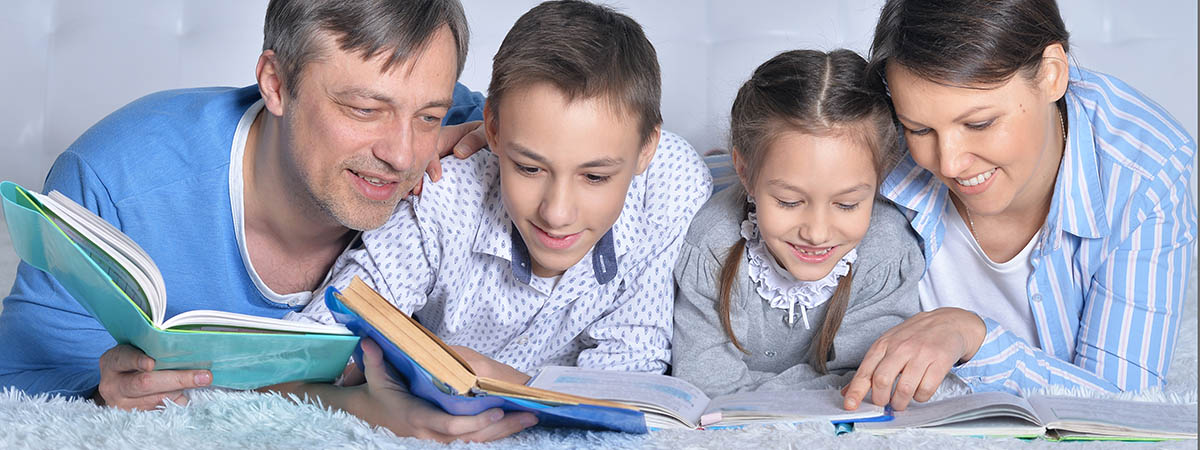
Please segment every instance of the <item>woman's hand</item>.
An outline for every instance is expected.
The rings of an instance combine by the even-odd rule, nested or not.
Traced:
[[[856,410],[870,390],[873,403],[881,406],[890,403],[894,410],[905,410],[911,400],[928,401],[954,364],[970,360],[979,348],[986,333],[986,326],[980,317],[972,312],[957,308],[939,308],[933,311],[919,313],[884,333],[868,350],[855,376],[843,390],[845,410]]]

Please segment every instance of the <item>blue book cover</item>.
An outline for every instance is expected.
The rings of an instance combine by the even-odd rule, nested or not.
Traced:
[[[474,415],[489,409],[498,407],[506,411],[523,411],[535,414],[543,426],[619,431],[633,433],[647,433],[647,429],[643,413],[636,410],[578,403],[542,400],[486,391],[476,386],[468,392],[457,393],[444,382],[435,378],[423,367],[370,323],[362,318],[339,300],[340,291],[330,286],[325,293],[326,304],[338,322],[343,323],[358,336],[370,338],[377,343],[382,350],[393,378],[407,387],[412,394],[429,402],[454,415]],[[360,345],[355,351],[355,359],[361,368],[362,354]],[[397,314],[404,314],[396,309]]]

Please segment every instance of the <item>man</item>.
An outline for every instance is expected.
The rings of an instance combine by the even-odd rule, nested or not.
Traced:
[[[416,188],[423,168],[432,160],[439,141],[455,142],[476,123],[442,131],[443,117],[457,123],[479,113],[479,96],[454,87],[467,53],[467,27],[460,3],[454,0],[324,2],[316,0],[272,0],[267,9],[263,51],[256,69],[257,86],[179,90],[152,94],[121,108],[89,129],[57,159],[46,179],[45,190],[59,190],[115,225],[145,248],[163,272],[169,299],[167,317],[190,309],[216,309],[277,318],[306,304],[339,254],[353,241],[358,231],[381,226],[408,192]],[[151,409],[166,399],[186,403],[185,389],[209,385],[212,375],[206,370],[152,371],[155,361],[131,346],[121,346],[49,276],[23,263],[0,317],[0,338],[9,348],[0,357],[0,384],[30,392],[92,397],[96,402],[126,409]],[[379,359],[367,354],[367,379],[378,383],[345,388],[303,385],[328,403],[401,434],[443,439],[486,440],[505,436],[532,424],[532,415],[487,411],[477,416],[451,417],[398,390],[389,388]]]

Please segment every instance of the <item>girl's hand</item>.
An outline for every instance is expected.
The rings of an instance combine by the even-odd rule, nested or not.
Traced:
[[[985,323],[974,313],[963,309],[947,307],[917,314],[884,333],[868,350],[855,376],[843,390],[845,410],[856,410],[870,390],[873,403],[881,406],[890,403],[894,410],[905,410],[912,399],[922,402],[930,399],[953,365],[970,360],[980,347],[986,332]]]
[[[452,346],[450,347],[466,361],[477,376],[495,379],[523,385],[529,381],[530,377],[505,364],[498,362],[467,347],[459,346]]]

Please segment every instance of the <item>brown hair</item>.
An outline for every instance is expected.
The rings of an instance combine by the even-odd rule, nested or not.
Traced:
[[[518,19],[504,39],[493,60],[492,74],[486,107],[492,118],[498,118],[498,105],[508,91],[542,82],[550,83],[570,100],[602,97],[620,113],[633,114],[638,119],[640,136],[645,143],[662,121],[660,106],[661,97],[660,70],[655,50],[638,23],[629,17],[604,6],[580,1],[548,1],[533,8]]]
[[[347,1],[295,0],[271,0],[267,7],[264,29],[263,50],[273,50],[280,65],[285,87],[289,95],[295,97],[304,66],[313,59],[320,58],[322,49],[319,40],[321,33],[331,33],[342,51],[358,51],[365,61],[382,52],[391,52],[391,56],[381,69],[386,71],[421,51],[436,32],[446,25],[455,40],[457,57],[457,74],[461,76],[468,50],[469,30],[462,6],[457,0],[369,0]]]
[[[1031,79],[1041,66],[1044,48],[1058,42],[1067,53],[1069,36],[1055,0],[889,0],[882,6],[871,48],[869,70],[878,74],[882,81],[888,62],[897,63],[924,79],[957,86],[1000,83],[1006,81],[1019,71]]]
[[[752,186],[770,144],[783,132],[792,131],[815,135],[848,133],[871,149],[878,181],[897,158],[897,130],[890,105],[880,83],[870,81],[865,59],[850,50],[840,49],[827,53],[810,50],[798,50],[781,53],[759,66],[748,81],[739,90],[731,110],[730,144],[744,163],[744,183]],[[854,272],[853,268],[841,279],[830,301],[819,335],[810,346],[809,362],[819,373],[827,373],[826,362],[832,357],[832,345],[848,305]],[[745,239],[741,239],[728,251],[718,274],[718,311],[724,330],[736,348],[746,352],[734,334],[731,324],[731,292],[746,245]],[[752,205],[743,202],[743,210],[748,213]]]

